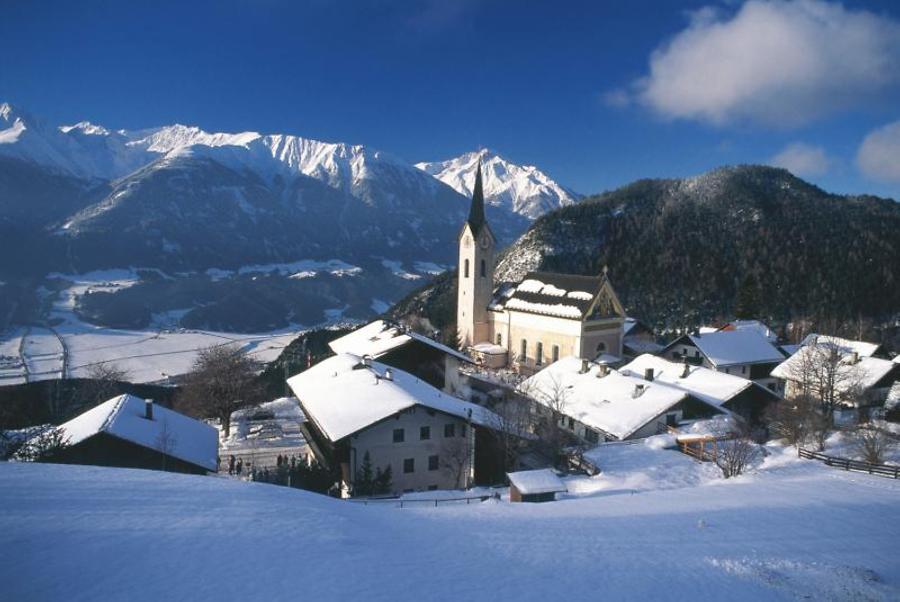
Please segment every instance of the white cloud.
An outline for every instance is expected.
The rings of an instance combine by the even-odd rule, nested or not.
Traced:
[[[608,106],[615,108],[623,108],[628,107],[631,103],[631,98],[627,91],[620,88],[616,88],[606,92],[602,96],[603,102]]]
[[[799,176],[814,176],[821,175],[827,172],[832,162],[822,147],[796,142],[788,145],[768,161],[770,165],[782,167]]]
[[[737,121],[748,121],[783,127],[801,125],[824,115],[880,101],[900,84],[900,23],[865,11],[849,10],[839,4],[816,0],[748,0],[735,13],[723,16],[716,10],[707,8],[693,13],[689,26],[651,54],[649,75],[634,83],[635,95],[640,102],[666,117],[693,119],[721,125]]]
[[[900,182],[900,121],[895,121],[871,132],[865,137],[857,153],[857,163],[861,171],[867,176],[873,179],[890,182]]]

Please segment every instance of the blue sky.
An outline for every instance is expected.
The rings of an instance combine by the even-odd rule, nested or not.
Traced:
[[[722,164],[776,162],[825,188],[839,192],[870,192],[900,198],[900,144],[900,3],[757,0],[749,2],[551,2],[470,0],[336,1],[222,0],[215,2],[45,2],[4,0],[0,26],[0,97],[56,124],[87,120],[112,128],[139,128],[175,122],[198,125],[208,130],[277,132],[369,145],[414,161],[443,159],[486,145],[516,162],[535,164],[578,192],[599,192],[639,178],[692,175]]]

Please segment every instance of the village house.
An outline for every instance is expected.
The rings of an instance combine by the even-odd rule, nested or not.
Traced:
[[[491,484],[503,478],[499,468],[492,430],[498,428],[500,419],[487,409],[446,394],[418,377],[399,369],[349,353],[340,353],[287,380],[307,419],[302,428],[316,459],[325,466],[340,469],[342,490],[352,493],[355,480],[367,454],[374,470],[392,469],[392,493],[426,490],[466,488],[474,484]]]
[[[547,367],[523,382],[520,389],[541,406],[544,412],[553,412],[559,415],[559,425],[586,444],[596,444],[607,441],[623,441],[651,436],[693,421],[726,413],[722,409],[697,397],[685,390],[655,380],[652,374],[637,377],[610,369],[607,365],[569,356]]]
[[[894,382],[900,379],[900,364],[873,355],[878,352],[879,345],[875,344],[822,335],[809,335],[797,351],[772,371],[772,376],[778,379],[778,388],[787,399],[791,399],[811,389],[814,394],[834,395],[839,404],[839,419],[853,421],[860,418],[860,409],[867,413],[870,408],[883,407]],[[834,391],[823,391],[824,387]]]
[[[774,345],[778,343],[778,335],[769,327],[764,323],[758,320],[746,319],[739,319],[728,323],[719,328],[718,331],[753,330],[761,335]]]
[[[677,363],[658,356],[643,354],[618,370],[623,374],[648,379],[678,388],[707,403],[726,410],[741,417],[751,425],[760,425],[763,421],[765,411],[773,404],[778,402],[781,398],[771,390],[747,379],[684,362]]]
[[[460,365],[473,363],[471,358],[449,347],[418,333],[412,331],[397,323],[384,320],[376,320],[369,324],[330,342],[329,346],[335,354],[348,353],[363,357],[369,357],[381,363],[415,375],[431,385],[452,395],[457,395],[464,389],[460,379]]]
[[[459,254],[457,323],[460,348],[471,350],[475,358],[489,367],[512,367],[529,374],[568,355],[591,358],[604,354],[621,357],[625,312],[605,272],[597,276],[587,276],[530,271],[520,282],[505,284],[494,290],[494,271],[496,263],[496,240],[485,218],[481,170],[478,165],[469,216],[459,235]]]
[[[630,317],[626,317],[623,324],[623,357],[627,359],[632,359],[640,355],[648,353],[655,354],[661,351],[663,346],[658,343],[656,335],[650,327],[641,321]]]
[[[752,380],[774,391],[778,383],[770,374],[772,370],[786,357],[764,336],[754,328],[741,329],[689,334],[679,337],[664,348],[659,354],[665,357],[679,362],[685,361],[721,372]]]
[[[550,468],[506,473],[510,485],[509,492],[510,502],[524,502],[537,503],[555,501],[557,493],[567,492],[567,488],[556,474]]]
[[[49,460],[58,463],[149,469],[198,474],[216,472],[218,468],[218,431],[213,427],[147,400],[126,394],[111,399],[59,426],[67,445],[53,455]]]

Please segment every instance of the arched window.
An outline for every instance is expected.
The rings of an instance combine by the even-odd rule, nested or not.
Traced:
[[[468,278],[469,276],[469,259],[465,259],[464,262],[464,278]]]
[[[480,265],[480,274],[482,278],[486,277],[486,261],[482,258]]]
[[[606,352],[607,348],[606,343],[604,342],[599,342],[596,348],[596,351],[598,355],[602,353]]]
[[[539,366],[543,364],[543,346],[542,342],[537,342],[536,346],[535,363]]]
[[[525,363],[527,356],[527,340],[522,338],[521,343],[520,363]]]
[[[500,333],[498,333],[496,337],[496,344],[498,345],[502,345],[502,334]]]

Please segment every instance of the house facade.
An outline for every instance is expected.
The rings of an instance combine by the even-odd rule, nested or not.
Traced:
[[[772,370],[784,360],[784,354],[764,336],[752,328],[683,335],[672,342],[661,351],[659,355],[678,362],[687,362],[721,372],[754,381],[774,391],[777,389],[777,379],[771,376]]]
[[[476,355],[490,356],[492,365],[503,364],[531,374],[567,355],[592,358],[605,354],[621,358],[625,313],[605,271],[597,277],[543,272],[529,272],[520,282],[503,284],[495,290],[493,285],[496,262],[496,241],[485,219],[480,165],[476,177],[469,216],[459,235],[459,259],[457,313],[458,338],[462,348],[475,348]],[[499,361],[500,349],[506,357]]]

